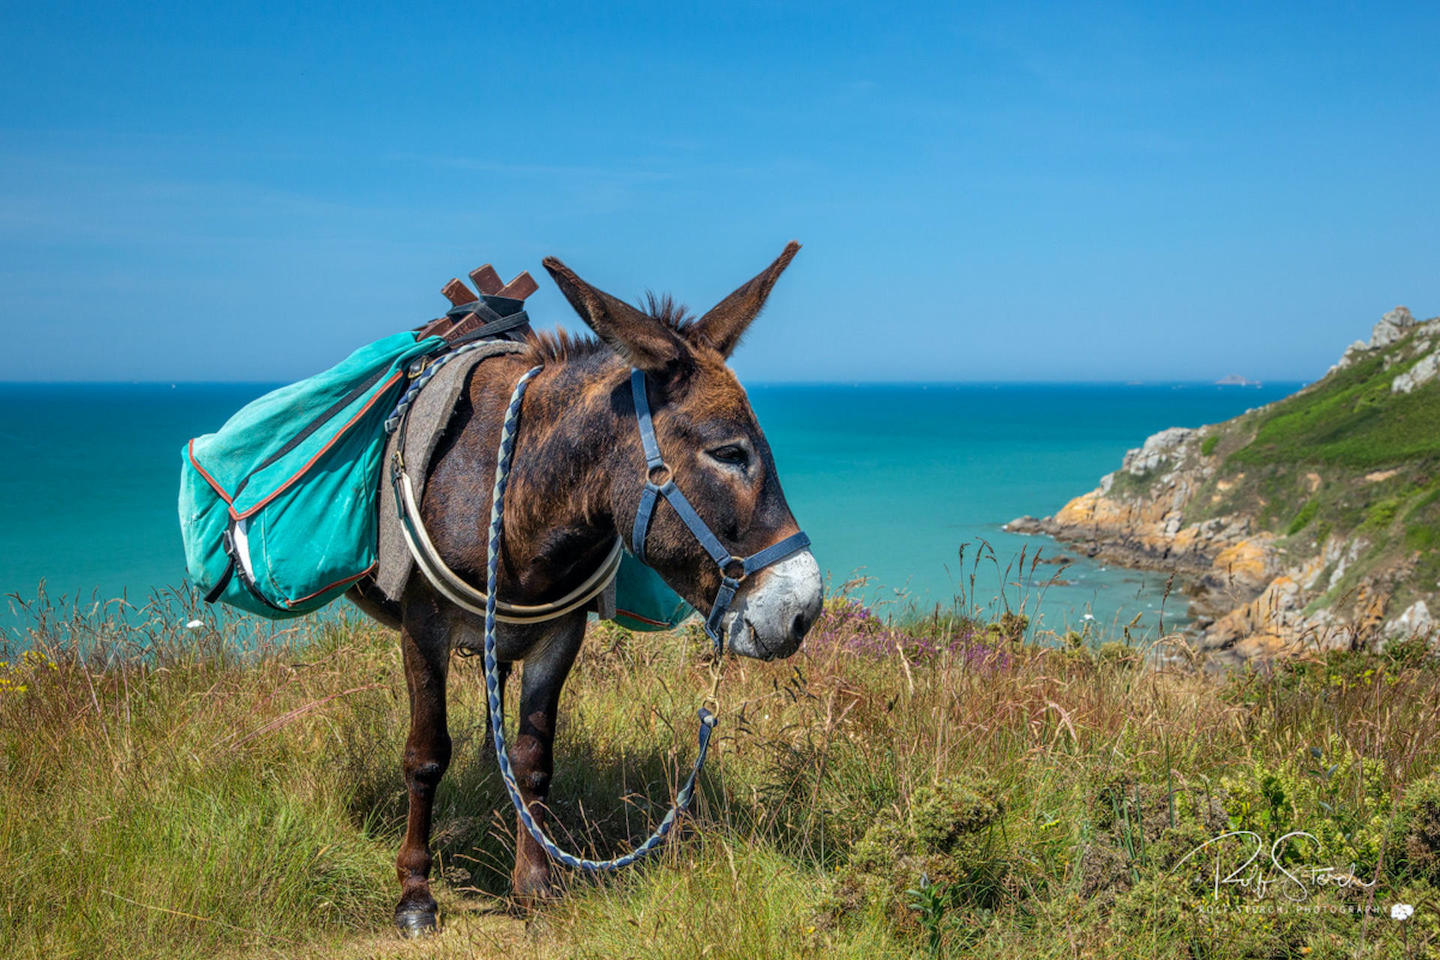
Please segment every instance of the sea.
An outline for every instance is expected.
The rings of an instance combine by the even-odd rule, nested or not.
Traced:
[[[1139,616],[1138,632],[1184,627],[1186,602],[1161,574],[1129,570],[1078,557],[1046,538],[1011,535],[1001,525],[1018,515],[1049,515],[1119,466],[1125,452],[1161,428],[1215,423],[1292,393],[1298,382],[1235,387],[1206,384],[965,384],[750,384],[749,397],[769,440],[792,511],[809,536],[832,591],[845,591],[886,614],[943,611],[1024,612],[1039,629],[1115,634]],[[43,589],[51,604],[82,606],[123,596],[139,604],[154,591],[186,586],[176,507],[181,450],[187,438],[217,429],[239,406],[277,385],[253,383],[29,384],[0,384],[0,596],[0,639],[15,647],[34,614],[26,611]],[[1063,569],[1048,562],[1064,554],[1076,559]]]

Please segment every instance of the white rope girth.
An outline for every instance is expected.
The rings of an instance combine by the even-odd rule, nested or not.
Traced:
[[[398,480],[402,518],[400,526],[407,546],[418,567],[429,582],[439,593],[461,608],[482,617],[486,614],[487,594],[468,583],[444,563],[429,536],[420,513],[410,478],[402,466]],[[525,605],[496,600],[498,621],[515,624],[532,624],[557,619],[586,605],[608,587],[618,571],[623,549],[621,539],[617,536],[608,554],[599,566],[584,582],[561,598],[543,604]]]

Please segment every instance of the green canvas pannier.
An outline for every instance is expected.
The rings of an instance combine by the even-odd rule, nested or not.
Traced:
[[[694,609],[668,586],[658,573],[626,551],[622,556],[615,580],[615,613],[612,619],[620,625],[632,630],[649,632],[673,629],[693,613]]]
[[[275,620],[297,616],[322,608],[375,567],[378,547],[378,493],[387,434],[383,426],[409,383],[406,368],[413,360],[448,348],[444,338],[404,332],[371,343],[323,373],[268,393],[242,408],[216,432],[192,439],[182,450],[179,515],[189,577],[211,603],[219,601]],[[680,624],[693,610],[653,570],[625,552],[616,579],[616,622],[635,630],[665,630]]]
[[[183,449],[179,509],[188,573],[210,602],[220,601],[273,619],[297,616],[323,607],[373,567],[376,559],[378,482],[386,437],[383,425],[408,382],[405,367],[412,359],[444,348],[447,342],[437,335],[417,341],[415,333],[405,331],[364,346],[332,369],[264,395],[241,409],[217,432],[192,439]]]

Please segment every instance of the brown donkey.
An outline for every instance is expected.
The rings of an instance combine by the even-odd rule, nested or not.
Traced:
[[[543,366],[525,397],[506,500],[498,595],[510,603],[539,604],[568,593],[601,564],[619,534],[628,545],[647,473],[630,386],[632,367],[644,371],[657,436],[676,483],[732,556],[752,555],[798,531],[782,491],[768,444],[726,359],[761,309],[778,278],[800,247],[792,242],[772,265],[697,320],[687,320],[667,301],[651,301],[648,313],[590,286],[554,257],[544,265],[597,340],[544,335],[532,338],[525,353],[497,356],[479,364],[429,470],[421,513],[442,560],[473,585],[485,584],[488,507],[503,413],[515,382],[534,364]],[[482,620],[441,597],[417,570],[398,603],[388,603],[362,585],[350,595],[364,610],[400,630],[412,719],[402,767],[409,794],[408,828],[396,863],[402,891],[394,921],[409,936],[435,929],[437,906],[429,888],[431,804],[452,752],[446,724],[446,678],[451,650],[482,648]],[[585,633],[585,612],[577,611],[538,625],[500,623],[496,643],[503,676],[513,662],[523,662],[518,730],[509,753],[520,791],[536,819],[541,821],[552,774],[558,700]],[[722,624],[730,649],[743,656],[771,659],[794,653],[822,607],[819,565],[805,549],[745,579]],[[673,509],[662,503],[656,508],[645,543],[646,561],[686,600],[706,614],[720,586],[720,570]],[[513,881],[515,895],[524,902],[551,893],[550,859],[519,822]]]

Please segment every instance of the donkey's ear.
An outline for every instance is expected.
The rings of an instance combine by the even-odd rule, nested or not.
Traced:
[[[557,258],[548,256],[542,262],[564,295],[583,321],[622,357],[633,366],[649,372],[659,373],[679,362],[686,353],[686,346],[675,333],[659,321],[624,302],[588,284]]]
[[[694,329],[727,358],[737,345],[750,324],[762,309],[775,283],[800,248],[800,244],[792,240],[777,259],[765,270],[724,299],[695,323]]]

